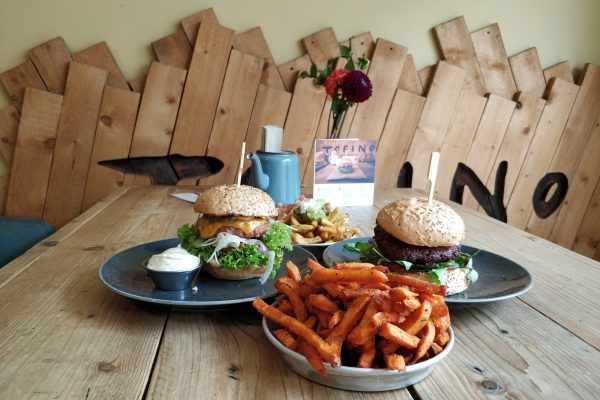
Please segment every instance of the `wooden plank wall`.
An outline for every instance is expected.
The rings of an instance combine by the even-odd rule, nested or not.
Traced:
[[[310,81],[297,76],[314,62],[321,67],[340,55],[338,44],[351,45],[355,56],[365,55],[372,61],[366,71],[374,84],[373,98],[347,111],[339,136],[378,140],[376,187],[396,187],[401,168],[409,164],[413,187],[428,189],[427,173],[430,151],[441,151],[436,197],[448,198],[457,163],[462,162],[475,172],[483,184],[492,192],[500,162],[508,161],[504,197],[508,223],[600,260],[600,98],[600,66],[588,64],[583,67],[578,82],[574,82],[571,64],[566,60],[543,69],[535,46],[517,54],[507,55],[498,23],[471,32],[462,16],[432,28],[442,58],[434,65],[418,69],[408,48],[365,31],[340,42],[331,26],[300,39],[306,53],[296,59],[277,64],[260,26],[238,33],[221,25],[212,9],[203,10],[183,19],[173,33],[150,43],[157,60],[137,77],[124,77],[106,41],[72,53],[64,39],[58,36],[27,51],[24,62],[0,74],[0,82],[13,104],[0,111],[0,152],[11,170],[0,178],[0,213],[44,217],[58,228],[121,184],[149,184],[148,178],[129,176],[96,165],[102,159],[172,154],[217,156],[226,163],[221,173],[189,184],[211,185],[234,182],[242,140],[247,142],[247,152],[261,149],[263,125],[272,124],[284,127],[284,148],[298,153],[303,186],[312,185],[313,140],[326,137],[331,127],[330,98]],[[566,198],[549,218],[539,218],[532,207],[533,190],[545,173],[561,171],[570,182]],[[467,188],[462,202],[475,209],[481,209]]]

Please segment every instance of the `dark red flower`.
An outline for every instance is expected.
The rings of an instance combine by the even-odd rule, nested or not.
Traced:
[[[342,84],[344,78],[350,71],[343,69],[336,69],[331,72],[327,77],[324,82],[324,86],[328,95],[333,97],[338,86]]]
[[[355,70],[350,72],[345,76],[341,85],[342,92],[350,102],[357,103],[363,102],[370,98],[372,91],[372,85],[368,76],[360,70]]]

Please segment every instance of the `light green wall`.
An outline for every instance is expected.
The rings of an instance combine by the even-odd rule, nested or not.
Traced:
[[[469,30],[473,31],[495,22],[499,24],[507,51],[511,55],[531,47],[536,47],[544,69],[566,59],[575,68],[581,68],[585,62],[600,64],[600,0],[333,0],[255,0],[251,1],[233,0],[34,0],[0,0],[0,71],[4,71],[24,61],[27,50],[56,36],[63,36],[73,53],[103,40],[107,42],[128,80],[145,71],[152,57],[150,43],[174,31],[180,19],[208,7],[213,8],[221,24],[241,32],[255,26],[262,28],[277,63],[283,63],[302,54],[300,38],[331,25],[340,40],[370,30],[375,38],[380,37],[406,46],[413,55],[418,69],[435,63],[439,58],[431,33],[431,27],[461,15],[465,17]],[[0,109],[9,104],[6,94],[0,89]]]

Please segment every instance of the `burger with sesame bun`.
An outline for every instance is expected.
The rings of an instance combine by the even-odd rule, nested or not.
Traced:
[[[210,188],[199,195],[193,209],[200,214],[194,225],[186,224],[178,229],[177,234],[181,241],[181,246],[190,253],[200,257],[203,262],[203,269],[218,279],[239,280],[260,277],[261,283],[274,276],[282,260],[285,249],[291,250],[290,228],[281,222],[272,220],[278,215],[275,204],[268,194],[254,187],[242,185],[223,185]]]
[[[446,286],[446,295],[463,292],[469,285],[477,279],[477,273],[472,266],[472,256],[461,251],[460,242],[464,237],[465,227],[463,220],[452,208],[439,201],[433,199],[430,205],[428,199],[411,197],[399,199],[384,206],[377,215],[373,240],[368,243],[357,243],[345,246],[348,250],[360,252],[365,259],[388,266],[392,272],[411,275],[420,279]]]

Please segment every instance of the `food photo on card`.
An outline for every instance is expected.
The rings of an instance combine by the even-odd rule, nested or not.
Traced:
[[[373,205],[375,166],[376,140],[346,139],[317,139],[315,143],[314,166],[314,175],[313,198],[326,198],[337,205],[346,206]]]

